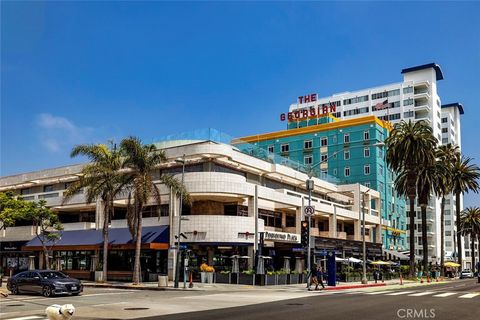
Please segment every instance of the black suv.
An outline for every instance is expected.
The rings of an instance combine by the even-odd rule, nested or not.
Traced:
[[[7,288],[10,290],[12,294],[29,293],[40,293],[46,297],[63,294],[79,295],[84,290],[80,280],[70,277],[58,271],[46,270],[31,270],[19,273],[9,278],[7,284]]]

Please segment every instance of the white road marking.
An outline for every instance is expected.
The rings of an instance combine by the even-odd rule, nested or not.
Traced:
[[[463,295],[458,298],[472,298],[476,296],[480,295],[480,293],[470,293]]]
[[[432,296],[434,297],[446,297],[457,294],[457,292],[447,292],[445,293]]]
[[[108,295],[118,295],[132,292],[136,292],[138,291],[130,290],[126,290],[122,292],[114,292],[104,293],[88,294],[84,294],[77,296],[78,298],[85,297],[99,296]]]
[[[387,293],[391,293],[393,291],[389,290],[387,291],[382,291],[368,292],[365,294],[374,295],[383,294]]]
[[[415,297],[427,295],[436,293],[432,291],[424,291],[426,292],[421,292],[413,294],[408,295],[411,296]]]
[[[20,317],[7,319],[8,320],[25,320],[42,319],[48,319],[41,316],[28,316],[24,317]]]
[[[387,294],[385,295],[394,296],[408,294],[413,292],[415,291],[399,291],[401,292],[396,292]]]

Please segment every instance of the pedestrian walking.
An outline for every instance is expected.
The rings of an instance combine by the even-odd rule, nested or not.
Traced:
[[[318,265],[316,272],[316,278],[317,280],[315,290],[318,290],[319,283],[322,287],[322,289],[326,289],[325,288],[323,281],[323,271],[321,267],[319,266]]]
[[[309,273],[307,277],[308,281],[307,287],[310,292],[311,290],[311,286],[312,284],[316,284],[316,287],[318,287],[317,272],[317,266],[318,265],[314,264],[309,271]]]
[[[379,274],[378,270],[374,270],[373,272],[373,276],[375,281],[375,284],[377,284],[377,282],[379,279]]]

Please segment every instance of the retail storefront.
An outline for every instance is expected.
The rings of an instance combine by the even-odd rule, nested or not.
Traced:
[[[11,275],[15,274],[21,271],[27,270],[29,265],[29,257],[33,255],[33,252],[29,251],[21,251],[22,246],[28,242],[26,241],[12,241],[10,242],[0,242],[0,274]]]
[[[48,247],[51,252],[53,267],[79,279],[93,279],[94,270],[102,270],[101,260],[103,244],[102,230],[86,230],[62,231],[60,240],[53,244],[49,242]],[[158,274],[167,274],[167,265],[169,230],[169,226],[154,226],[152,227],[144,227],[142,231],[142,247],[141,262],[142,278],[146,281],[156,278]],[[108,280],[131,280],[134,261],[134,248],[135,244],[127,228],[111,228],[109,232],[109,254],[108,259],[109,265]],[[43,251],[40,241],[36,238],[23,245],[22,252],[35,252],[38,258],[35,268],[43,268]]]

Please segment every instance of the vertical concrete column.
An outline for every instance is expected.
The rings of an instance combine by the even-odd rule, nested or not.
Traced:
[[[283,210],[282,212],[281,219],[281,224],[282,228],[285,228],[286,226],[286,214]]]
[[[104,219],[104,203],[101,199],[97,199],[96,204],[96,215],[95,213],[96,219],[96,229],[103,229]]]
[[[382,226],[381,224],[377,224],[376,227],[376,243],[382,243]]]
[[[329,215],[328,224],[329,231],[328,232],[328,236],[331,238],[336,238],[336,222],[333,215]]]
[[[212,247],[208,247],[207,250],[207,263],[210,267],[211,266],[213,265],[214,249]]]
[[[248,260],[253,260],[254,262],[256,252],[258,249],[258,236],[259,238],[258,231],[259,230],[258,223],[258,185],[255,185],[255,192],[253,198],[252,196],[248,197],[248,216],[254,218],[255,227],[254,234],[254,238],[252,250],[250,252],[250,248],[249,246],[249,251],[248,255],[252,258]],[[250,265],[251,261],[250,263],[249,261],[249,267]]]
[[[302,207],[296,207],[295,212],[296,210],[295,217],[295,232],[296,234],[300,234],[301,233],[301,229],[302,213],[303,212]]]
[[[359,219],[354,221],[354,240],[359,241],[363,240],[362,239],[361,230],[362,224],[362,220]]]

